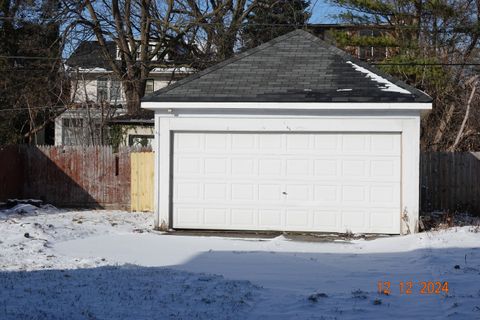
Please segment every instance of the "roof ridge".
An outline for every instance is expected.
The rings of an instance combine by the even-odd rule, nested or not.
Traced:
[[[195,80],[210,73],[220,69],[228,65],[243,59],[268,48],[279,42],[297,35],[299,30],[305,32],[305,31],[298,29],[290,32],[283,35],[270,40],[258,46],[239,53],[221,62],[217,63],[186,78],[180,80],[171,85],[156,91],[151,95],[153,96],[160,95],[176,88],[180,86]]]

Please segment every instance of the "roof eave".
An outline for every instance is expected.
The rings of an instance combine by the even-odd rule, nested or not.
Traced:
[[[428,110],[432,109],[432,102],[156,102],[146,101],[142,103],[142,108],[156,111],[174,109],[226,109],[244,109],[242,110],[255,109],[294,110]]]

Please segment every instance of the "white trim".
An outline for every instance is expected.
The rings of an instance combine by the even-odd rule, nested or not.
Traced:
[[[160,162],[159,150],[160,134],[160,118],[155,116],[154,120],[155,124],[154,135],[155,142],[153,147],[154,155],[154,172],[158,175],[160,168],[159,166]],[[159,200],[160,197],[158,196],[160,193],[159,179],[154,179],[154,212],[159,212],[160,207]],[[161,223],[159,221],[159,215],[155,213],[154,218],[154,226],[159,227]]]
[[[164,109],[237,109],[288,109],[311,110],[326,110],[330,109],[337,110],[370,110],[374,109],[403,110],[407,109],[414,110],[428,110],[432,109],[432,103],[379,103],[367,102],[363,103],[349,102],[341,102],[337,103],[331,102],[321,103],[315,102],[310,103],[302,102],[217,102],[142,102],[141,106],[145,109],[157,110]]]

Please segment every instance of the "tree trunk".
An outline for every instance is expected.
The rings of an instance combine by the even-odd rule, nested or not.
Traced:
[[[433,141],[433,151],[438,151],[439,149],[439,145],[447,128],[449,127],[453,114],[455,107],[454,103],[451,103],[447,109],[447,111],[443,113]]]
[[[124,80],[123,83],[124,90],[126,102],[127,114],[132,115],[137,114],[141,109],[141,100],[144,94],[144,86],[141,81],[134,81]]]
[[[466,110],[465,114],[455,140],[453,144],[449,149],[449,151],[455,151],[463,135],[467,121],[469,117],[471,106],[471,104],[475,94],[477,83],[476,79],[473,84],[472,90],[467,103]]]

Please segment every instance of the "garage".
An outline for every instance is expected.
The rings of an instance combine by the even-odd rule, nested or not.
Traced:
[[[396,133],[231,133],[179,132],[173,134],[173,228],[243,230],[322,231],[341,232],[353,229],[357,232],[371,232],[394,233],[399,230],[400,218],[400,134]]]
[[[155,176],[155,225],[162,230],[196,229],[201,230],[220,230],[377,233],[394,234],[415,232],[418,224],[419,206],[419,152],[420,116],[431,107],[431,98],[424,93],[386,75],[304,31],[296,30],[162,89],[144,99],[141,106],[155,111]]]

